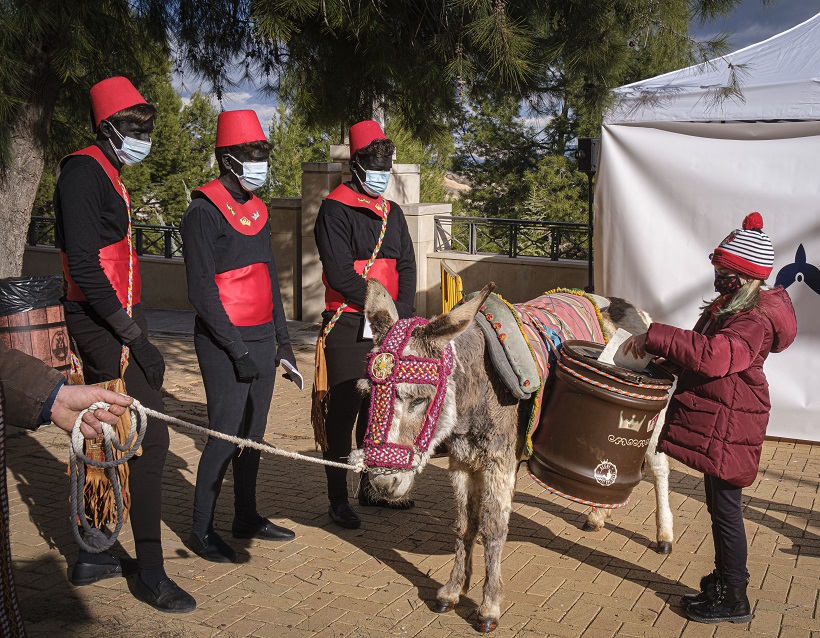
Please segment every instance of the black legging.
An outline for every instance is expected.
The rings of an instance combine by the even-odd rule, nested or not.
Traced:
[[[261,374],[260,378],[251,382],[238,382],[231,358],[213,339],[209,333],[196,325],[195,330],[195,348],[205,387],[210,428],[219,432],[259,442],[263,440],[274,387],[276,368],[275,364],[276,338],[255,342],[246,341],[249,352]],[[251,523],[258,521],[256,494],[260,451],[248,448],[238,451],[235,444],[210,436],[202,453],[198,467],[194,500],[192,532],[201,539],[213,529],[214,510],[229,462],[233,467],[235,518]]]
[[[747,583],[749,576],[747,569],[747,541],[742,514],[742,489],[719,478],[706,474],[704,478],[707,510],[711,515],[713,539],[715,550],[715,567],[725,581],[733,585],[742,585]]]
[[[351,437],[355,423],[357,448],[361,448],[368,422],[370,394],[363,396],[356,387],[358,379],[352,379],[334,385],[329,389],[328,400],[328,410],[325,423],[328,443],[328,449],[323,452],[323,459],[344,463],[352,448]],[[334,505],[348,500],[347,481],[347,469],[325,466],[328,488],[329,501]]]
[[[129,460],[131,506],[129,516],[134,538],[137,562],[140,572],[163,567],[161,533],[162,476],[169,443],[169,434],[166,422],[149,417],[147,431],[142,442],[142,454]],[[104,320],[91,310],[87,312],[66,309],[65,317],[69,334],[78,350],[78,355],[82,360],[85,383],[91,384],[118,378],[122,345]],[[149,386],[142,370],[132,356],[124,377],[127,393],[145,406],[156,411],[163,411],[162,393]],[[133,319],[147,335],[147,326],[141,306],[133,307]]]

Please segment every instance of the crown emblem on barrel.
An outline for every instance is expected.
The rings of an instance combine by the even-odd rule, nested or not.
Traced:
[[[632,430],[636,432],[640,430],[641,427],[646,418],[646,414],[639,422],[635,414],[633,413],[631,417],[624,419],[623,410],[620,411],[619,424],[619,429],[628,429]]]

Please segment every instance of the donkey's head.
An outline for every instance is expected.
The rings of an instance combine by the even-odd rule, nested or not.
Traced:
[[[400,320],[393,301],[385,288],[376,279],[369,279],[365,307],[365,314],[373,331],[374,349],[368,357],[368,379],[362,382],[362,391],[371,391],[371,405],[368,426],[363,448],[352,453],[349,460],[353,463],[364,462],[371,471],[371,484],[385,498],[396,500],[407,498],[416,473],[424,467],[433,448],[450,433],[455,423],[456,413],[455,388],[448,381],[456,365],[453,341],[466,330],[492,288],[492,283],[470,301],[428,322],[420,317]]]

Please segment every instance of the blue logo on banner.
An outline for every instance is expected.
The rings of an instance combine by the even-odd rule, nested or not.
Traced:
[[[817,266],[807,263],[805,249],[801,243],[796,251],[794,263],[788,265],[781,268],[777,275],[775,285],[779,285],[787,288],[792,284],[796,282],[805,282],[816,294],[820,295],[820,270]]]

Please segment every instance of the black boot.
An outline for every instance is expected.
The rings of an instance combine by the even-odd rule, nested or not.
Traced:
[[[685,608],[693,604],[699,604],[713,600],[717,597],[717,591],[719,584],[719,573],[715,569],[713,572],[701,578],[700,583],[700,591],[696,594],[687,594],[681,597],[681,605]]]
[[[687,617],[694,621],[704,623],[717,623],[727,621],[738,623],[750,622],[754,616],[751,612],[750,604],[746,592],[746,584],[733,585],[720,580],[717,596],[714,600],[695,605],[690,605],[686,610]]]

